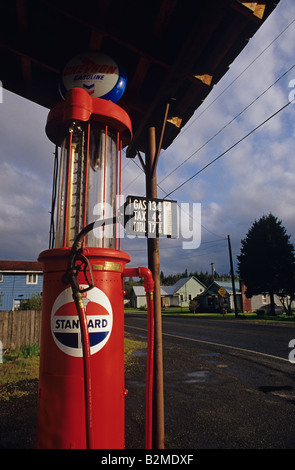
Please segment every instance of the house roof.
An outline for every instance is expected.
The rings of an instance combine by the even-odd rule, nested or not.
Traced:
[[[175,293],[174,285],[170,285],[172,286],[161,286],[161,295],[165,296],[174,295]]]
[[[173,286],[174,290],[175,293],[185,285],[188,281],[192,279],[196,281],[199,284],[205,289],[206,289],[206,286],[194,276],[189,276],[191,277],[182,278],[177,281]]]
[[[216,295],[220,287],[224,287],[229,295],[233,294],[232,283],[229,281],[215,281],[201,294],[199,295],[204,296],[208,295],[206,294],[212,295]],[[240,294],[240,289],[239,282],[236,281],[235,284],[236,292]]]
[[[174,295],[190,280],[193,279],[205,289],[206,289],[206,285],[205,287],[195,276],[191,276],[191,277],[182,278],[177,281],[174,285],[166,286],[161,286],[161,296],[165,296]],[[144,296],[145,294],[145,290],[143,286],[133,286],[133,289],[136,296]]]
[[[43,272],[42,265],[40,262],[34,261],[16,261],[4,260],[0,260],[0,272],[36,272],[41,273]]]
[[[173,295],[174,292],[173,289],[174,286],[161,286],[161,296]],[[137,297],[141,296],[145,296],[146,294],[144,286],[133,286],[133,289],[134,293]]]
[[[135,295],[138,296],[145,296],[145,288],[142,286],[133,286],[132,288],[133,290]]]
[[[232,282],[230,281],[214,281],[215,284],[219,287],[224,287],[229,294],[231,294],[233,293]],[[239,292],[240,290],[240,286],[238,281],[235,281],[235,286],[236,292]]]

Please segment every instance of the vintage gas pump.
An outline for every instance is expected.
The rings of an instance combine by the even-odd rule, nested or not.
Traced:
[[[132,137],[132,127],[129,117],[125,111],[112,101],[89,94],[90,84],[84,89],[80,87],[69,87],[64,99],[49,112],[46,128],[47,137],[56,144],[50,239],[50,248],[40,254],[39,259],[43,264],[44,274],[39,389],[37,424],[37,448],[65,449],[70,448],[125,448],[125,419],[124,404],[126,393],[124,381],[124,275],[144,277],[148,303],[152,311],[153,282],[150,271],[146,268],[126,269],[125,265],[130,261],[129,255],[120,250],[120,225],[117,218],[120,206],[122,148],[129,143]],[[147,396],[146,447],[151,447],[152,354],[153,318],[149,315],[149,348],[147,370]]]

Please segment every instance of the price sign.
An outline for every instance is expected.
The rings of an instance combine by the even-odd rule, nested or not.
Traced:
[[[177,208],[177,201],[169,201],[162,199],[153,199],[144,197],[132,196],[128,196],[126,200],[125,211],[125,226],[126,234],[136,236],[154,238],[162,237],[167,238],[178,238]]]

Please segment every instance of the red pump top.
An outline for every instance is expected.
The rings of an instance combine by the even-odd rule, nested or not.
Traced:
[[[49,139],[54,143],[59,145],[63,137],[62,131],[65,126],[74,120],[77,120],[85,122],[92,121],[100,122],[111,127],[115,130],[120,132],[123,147],[129,144],[132,138],[132,125],[129,116],[121,107],[110,101],[99,98],[94,98],[89,95],[87,91],[81,88],[73,88],[67,92],[65,100],[56,104],[49,113],[46,126],[46,133]]]

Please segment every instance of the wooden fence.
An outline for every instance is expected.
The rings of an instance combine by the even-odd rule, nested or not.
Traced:
[[[0,341],[2,341],[3,349],[16,349],[33,344],[40,344],[41,324],[41,311],[35,311],[0,311]]]

